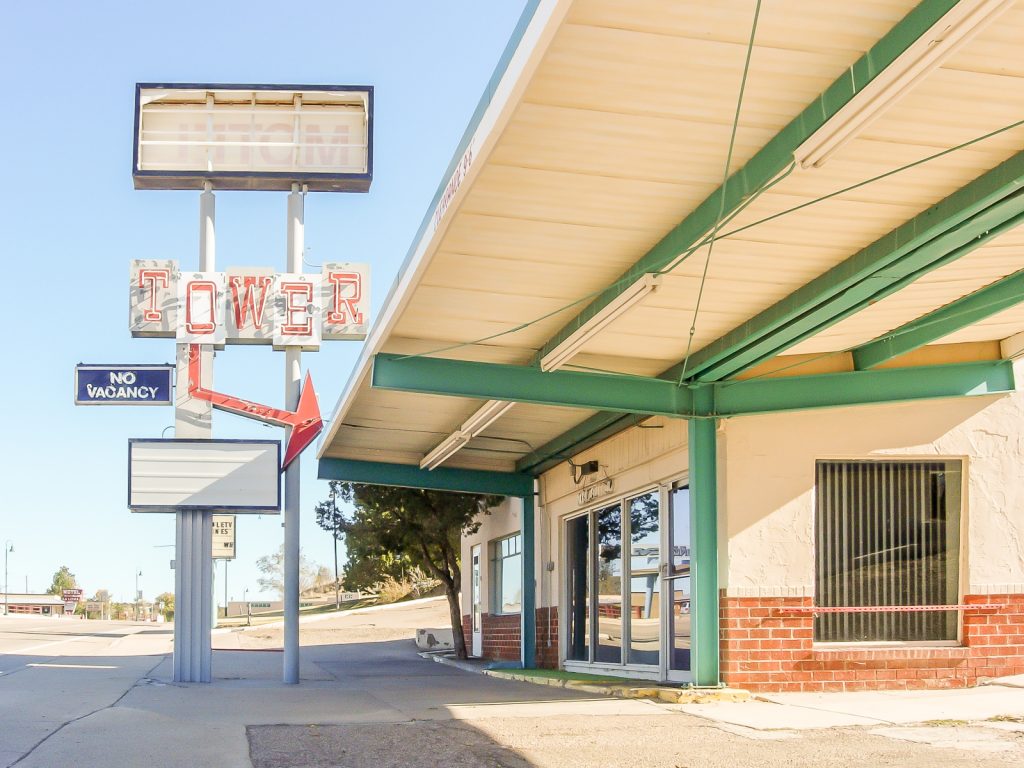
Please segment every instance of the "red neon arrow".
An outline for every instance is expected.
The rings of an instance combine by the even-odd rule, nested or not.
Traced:
[[[292,429],[287,444],[282,466],[282,472],[313,441],[323,428],[317,397],[308,371],[300,396],[297,410],[293,412],[264,405],[205,389],[201,385],[201,367],[200,346],[189,344],[189,394],[192,398],[210,402],[214,408],[261,421]]]

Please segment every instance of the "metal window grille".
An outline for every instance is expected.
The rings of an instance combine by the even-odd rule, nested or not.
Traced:
[[[935,461],[818,461],[816,469],[816,515],[815,524],[816,606],[829,607],[949,605],[958,602],[961,469],[959,462]],[[814,638],[821,642],[886,641],[936,641],[957,639],[957,615],[955,611],[934,611],[818,614],[815,619]]]

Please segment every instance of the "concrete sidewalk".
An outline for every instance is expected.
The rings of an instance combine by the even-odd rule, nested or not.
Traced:
[[[682,704],[673,706],[676,710],[717,722],[763,731],[780,730],[799,730],[853,726],[886,726],[916,723],[943,723],[1002,722],[1002,728],[1024,731],[1024,675],[999,680],[985,686],[965,689],[917,691],[873,691],[869,692],[757,694],[751,702],[739,703]]]

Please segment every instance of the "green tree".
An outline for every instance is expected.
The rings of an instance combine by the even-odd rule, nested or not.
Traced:
[[[344,518],[343,528],[350,559],[361,550],[379,557],[389,553],[395,556],[403,556],[441,581],[448,601],[451,625],[457,657],[465,659],[467,655],[459,600],[461,588],[460,553],[461,536],[475,533],[480,527],[478,516],[499,503],[504,497],[346,483],[342,482],[337,485],[337,494],[353,507],[352,516]]]
[[[67,566],[62,565],[54,574],[51,586],[47,591],[47,594],[60,595],[64,589],[72,589],[78,586],[75,575],[71,572]]]
[[[282,544],[276,552],[260,557],[256,562],[257,569],[264,575],[256,580],[260,588],[265,591],[274,591],[283,597],[284,593],[284,545]],[[309,561],[300,550],[299,582],[300,594],[314,587],[318,565]]]
[[[155,598],[156,608],[161,602],[163,605],[162,612],[166,621],[172,621],[174,616],[175,604],[175,595],[171,592],[163,592]]]

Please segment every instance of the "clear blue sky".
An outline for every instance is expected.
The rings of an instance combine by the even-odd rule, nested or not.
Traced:
[[[11,538],[10,590],[45,591],[59,565],[70,567],[87,593],[106,588],[118,599],[130,599],[137,569],[146,598],[174,589],[172,570],[174,516],[132,514],[126,509],[127,442],[130,437],[156,437],[174,420],[171,408],[75,408],[71,389],[77,362],[147,363],[173,361],[173,340],[131,338],[127,329],[127,274],[132,258],[174,258],[185,268],[198,266],[198,192],[133,191],[130,169],[135,82],[313,83],[375,86],[374,182],[368,195],[309,194],[306,205],[306,260],[365,260],[373,265],[373,310],[379,310],[428,204],[522,10],[524,0],[397,0],[306,2],[295,5],[268,2],[88,3],[66,1],[8,4],[0,28],[0,228],[5,294],[0,307],[6,354],[0,383],[6,432],[0,491],[0,543]],[[221,192],[217,198],[217,267],[264,265],[283,270],[285,255],[285,193]],[[268,404],[283,405],[283,355],[264,347],[231,347],[217,356],[216,389]],[[256,591],[255,559],[276,549],[283,539],[280,516],[239,518],[238,557],[228,568],[228,594],[235,599]],[[303,356],[329,417],[362,344],[336,341]],[[326,493],[311,447],[303,457],[302,542],[304,554],[321,564],[332,565],[332,539],[316,527],[312,508]],[[280,437],[282,433],[225,413],[214,415],[215,438]],[[217,600],[223,600],[222,567],[217,568]]]

